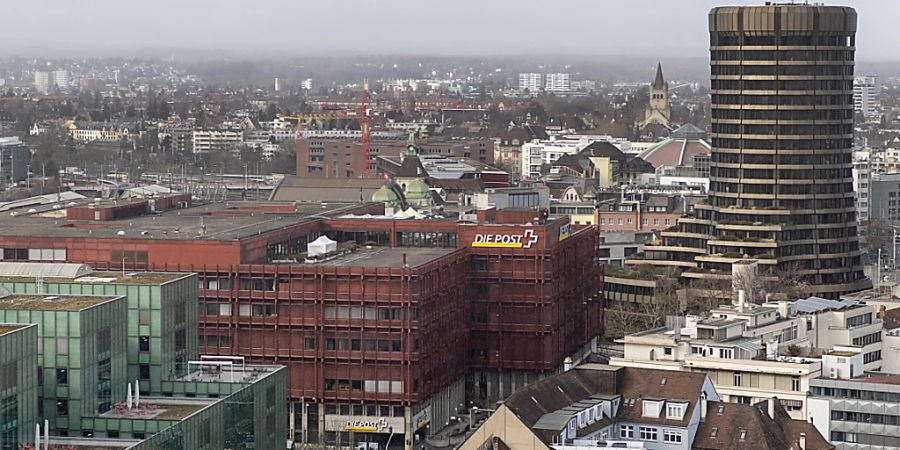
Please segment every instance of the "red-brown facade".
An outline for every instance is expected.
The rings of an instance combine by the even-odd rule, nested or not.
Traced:
[[[459,379],[470,369],[493,369],[550,372],[602,330],[602,269],[597,261],[598,235],[595,228],[570,229],[567,219],[552,220],[546,224],[462,224],[450,221],[357,219],[321,219],[289,223],[282,228],[239,239],[176,239],[132,237],[92,237],[0,236],[0,249],[65,248],[67,261],[87,263],[98,269],[189,271],[200,273],[200,329],[202,354],[245,355],[253,361],[281,363],[289,367],[289,394],[291,398],[415,405]],[[369,267],[274,263],[280,257],[305,251],[305,244],[323,233],[341,242],[349,240],[387,247],[447,247],[447,253],[415,266]],[[285,212],[270,204],[255,208],[233,209],[234,214]],[[372,205],[361,206],[357,214],[372,212]],[[89,228],[92,223],[80,221],[69,225]]]

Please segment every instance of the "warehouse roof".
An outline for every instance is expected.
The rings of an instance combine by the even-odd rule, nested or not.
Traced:
[[[85,264],[55,263],[30,263],[8,262],[0,262],[0,277],[7,276],[17,277],[52,278],[74,278],[87,275],[92,272],[91,267]]]

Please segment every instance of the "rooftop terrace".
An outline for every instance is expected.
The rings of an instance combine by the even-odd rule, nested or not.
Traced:
[[[9,333],[28,326],[27,324],[0,324],[0,335],[5,335],[3,334]]]
[[[313,265],[332,266],[375,267],[384,267],[399,268],[404,266],[404,262],[410,267],[418,266],[453,252],[457,248],[395,248],[380,247],[369,249],[361,248],[354,252],[316,263]]]
[[[179,421],[215,403],[218,399],[199,399],[195,398],[185,399],[165,397],[141,397],[141,404],[128,409],[122,404],[118,404],[114,408],[98,416],[103,418],[124,419],[157,420]]]
[[[31,295],[11,294],[4,297],[0,298],[0,310],[29,310],[52,311],[79,311],[122,297],[110,296],[72,296],[50,295]]]

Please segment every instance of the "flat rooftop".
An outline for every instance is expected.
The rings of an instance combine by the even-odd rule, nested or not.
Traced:
[[[270,374],[274,373],[283,368],[283,366],[271,365],[246,365],[242,366],[237,364],[222,366],[215,365],[212,360],[198,363],[179,364],[177,368],[182,369],[186,367],[188,371],[185,375],[178,378],[174,381],[189,382],[204,382],[233,383],[250,384]]]
[[[121,404],[98,416],[103,418],[120,419],[157,420],[179,421],[215,403],[219,399],[213,399],[154,397],[146,398],[141,396],[141,406],[128,410]]]
[[[171,209],[155,214],[149,214],[112,221],[69,220],[65,217],[64,209],[52,210],[39,210],[33,213],[20,210],[0,214],[0,227],[4,236],[15,236],[120,238],[124,237],[144,239],[226,240],[241,239],[296,224],[344,214],[357,207],[359,203],[322,203],[297,204],[282,201],[279,206],[292,208],[293,212],[278,212],[264,213],[259,209],[273,202],[227,202],[196,205],[186,208]]]
[[[404,254],[406,263],[410,268],[421,265],[457,250],[456,248],[395,248],[379,247],[370,249],[361,248],[352,253],[340,256],[320,263],[315,263],[311,265],[358,267],[382,267],[399,268],[404,266]]]
[[[189,273],[138,272],[117,272],[99,271],[97,272],[92,272],[87,275],[73,278],[69,277],[42,277],[45,283],[72,284],[117,284],[140,285],[162,285],[190,275]],[[0,282],[35,282],[36,276],[6,276],[0,275]]]
[[[10,332],[18,330],[28,326],[28,324],[0,324],[0,336]]]
[[[29,310],[52,311],[78,311],[92,307],[122,297],[116,296],[81,296],[59,295],[29,295],[11,294],[4,297],[0,297],[0,310]]]

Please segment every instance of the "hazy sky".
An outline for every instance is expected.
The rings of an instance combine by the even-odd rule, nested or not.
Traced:
[[[294,54],[320,54],[332,51],[363,54],[424,53],[463,55],[553,53],[592,55],[683,56],[706,57],[708,9],[713,6],[764,2],[693,0],[140,0],[1,0],[0,13],[4,19],[0,31],[0,54],[28,56],[36,52],[93,53],[106,50],[129,55],[146,48],[221,49],[244,53],[264,51]],[[858,58],[862,60],[900,60],[900,25],[900,0],[847,0],[842,3],[856,7],[859,13]]]

